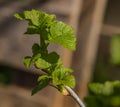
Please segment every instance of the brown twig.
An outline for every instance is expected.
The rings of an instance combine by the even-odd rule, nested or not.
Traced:
[[[80,107],[85,107],[84,103],[82,101],[78,96],[70,87],[66,86],[65,87],[68,92],[69,92],[71,97],[78,103]]]

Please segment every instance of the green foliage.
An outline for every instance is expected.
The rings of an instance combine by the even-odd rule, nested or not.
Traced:
[[[54,52],[44,55],[40,55],[42,56],[38,58],[35,60],[35,66],[40,69],[48,69],[52,67],[54,66],[52,65],[56,65],[59,59],[59,55],[58,55]]]
[[[87,105],[87,107],[119,107],[120,105],[120,81],[113,81],[113,82],[108,81],[103,84],[99,83],[90,83],[88,87],[90,92],[91,92],[90,95],[85,98],[85,101]]]
[[[115,86],[116,87],[120,87],[120,81],[116,81],[112,82],[108,81],[103,84],[97,83],[93,83],[89,84],[89,87],[90,91],[94,93],[95,94],[108,95],[109,95],[113,94]]]
[[[87,107],[120,107],[120,81],[112,81],[118,79],[119,79],[119,74],[120,56],[120,36],[118,33],[117,35],[113,35],[111,38],[110,45],[109,50],[110,48],[110,56],[105,56],[109,54],[104,53],[104,50],[99,52],[97,61],[95,69],[94,77],[93,79],[94,83],[90,83],[88,86],[89,91],[89,95],[86,97],[85,98],[85,102]]]
[[[114,35],[111,40],[110,49],[111,58],[111,62],[116,65],[120,65],[120,34],[116,34],[118,35]]]
[[[26,56],[23,60],[23,62],[27,69],[28,68],[29,68],[31,64],[31,57],[30,56]]]
[[[53,79],[53,83],[56,85],[62,85],[63,84],[67,86],[74,87],[75,85],[75,81],[73,76],[72,75],[68,75],[68,71],[69,72],[66,68],[59,67],[61,68],[55,69],[55,72],[52,73]]]
[[[33,95],[48,85],[49,85],[49,81],[50,77],[46,75],[43,75],[39,77],[38,80],[39,83],[38,86],[35,87],[32,91],[32,95]]]
[[[53,52],[49,53],[47,49],[48,45],[52,43],[56,43],[67,48],[71,50],[75,50],[76,42],[76,37],[75,39],[73,28],[68,25],[55,19],[56,18],[55,15],[50,15],[46,13],[40,11],[34,10],[30,10],[32,11],[24,11],[24,12],[19,14],[15,14],[15,17],[21,20],[25,20],[28,21],[28,27],[26,32],[24,33],[27,34],[39,34],[40,38],[40,44],[33,44],[32,49],[33,56],[28,56],[23,59],[23,62],[26,67],[29,68],[31,64],[35,64],[34,65],[36,68],[41,70],[46,73],[46,74],[39,77],[38,80],[39,85],[35,87],[32,91],[32,95],[36,93],[40,90],[49,85],[57,88],[60,92],[64,92],[64,86],[66,86],[66,85],[72,88],[75,86],[75,81],[74,76],[71,75],[72,70],[67,68],[64,68],[61,60],[59,55],[55,52]]]
[[[74,36],[74,33],[71,27],[67,25],[62,22],[56,21],[55,21],[51,24],[50,33],[50,34],[48,38],[49,38],[49,42],[54,42],[59,44],[69,49],[74,50],[75,48],[75,44],[76,40]]]
[[[58,43],[58,44],[63,46],[71,50],[75,50],[76,42],[76,38],[74,36],[74,32],[72,28],[66,24],[62,22],[55,20],[55,15],[49,15],[46,13],[35,10],[31,10],[33,11],[24,11],[23,13],[19,14],[15,14],[15,17],[21,20],[25,20],[29,22],[28,24],[29,24],[26,34],[40,34],[41,38],[44,39],[44,40],[46,44],[49,43]]]

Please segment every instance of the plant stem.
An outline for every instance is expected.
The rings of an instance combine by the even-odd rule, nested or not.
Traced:
[[[85,107],[84,103],[82,101],[78,96],[70,87],[66,86],[65,87],[68,92],[69,92],[71,97],[78,103],[80,107]]]
[[[44,39],[42,35],[40,37],[40,45],[42,49],[43,54],[47,54],[48,52],[47,48],[48,44],[46,44]]]

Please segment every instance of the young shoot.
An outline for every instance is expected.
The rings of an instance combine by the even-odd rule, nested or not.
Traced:
[[[36,10],[33,10],[29,11],[25,11],[21,13],[17,14],[15,14],[15,17],[21,20],[25,20],[28,21],[28,27],[26,32],[24,33],[27,34],[38,34],[40,38],[40,42],[38,45],[37,43],[33,44],[32,49],[32,56],[26,56],[23,60],[24,65],[28,68],[29,68],[32,63],[34,65],[36,69],[39,69],[46,73],[38,77],[38,84],[32,91],[32,95],[33,95],[39,91],[47,86],[51,86],[54,87],[64,95],[69,95],[73,97],[78,103],[81,107],[85,107],[84,105],[78,97],[71,88],[74,88],[75,84],[75,79],[73,75],[71,75],[72,69],[64,67],[60,57],[57,52],[49,52],[48,49],[47,49],[50,44],[55,43],[69,49],[70,50],[75,50],[76,46],[76,39],[74,35],[74,31],[71,26],[68,25],[60,21],[56,20],[56,16],[54,15],[50,15],[44,12]],[[77,101],[76,99],[77,97]]]

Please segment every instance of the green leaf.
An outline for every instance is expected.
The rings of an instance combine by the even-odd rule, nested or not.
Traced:
[[[36,60],[37,61],[41,56],[41,54],[39,53],[34,55],[33,54],[32,61],[34,64]]]
[[[52,77],[47,75],[46,75],[42,75],[38,77],[38,82],[41,82],[41,80],[50,79]]]
[[[58,61],[59,59],[59,55],[57,53],[53,52],[47,55],[42,56],[35,61],[35,66],[40,69],[46,69],[50,68],[50,67],[55,65]]]
[[[49,77],[45,75],[43,75],[38,78],[39,84],[39,85],[35,87],[32,91],[32,95],[33,95],[42,89],[46,87],[49,83]]]
[[[15,15],[14,13],[14,17],[18,18],[16,19],[24,20],[25,19],[25,15],[23,13],[21,14],[16,13]]]
[[[33,9],[32,11],[24,11],[23,13],[19,14],[15,14],[14,16],[19,19],[22,20],[27,20],[28,21],[30,25],[38,26],[42,27],[47,25],[45,24],[48,24],[56,18],[55,15],[49,15],[43,12],[36,10]]]
[[[74,71],[72,69],[68,68],[64,68],[64,72],[68,73],[72,73]]]
[[[40,53],[40,48],[39,44],[35,43],[32,47],[32,52],[34,55],[38,53]]]
[[[47,62],[45,59],[39,58],[35,61],[35,66],[39,69],[46,69],[50,67],[51,67],[51,63]]]
[[[38,27],[34,26],[29,24],[29,25],[26,32],[23,34],[40,34],[40,31]]]
[[[114,35],[111,40],[110,47],[111,61],[112,63],[116,65],[120,65],[120,34],[116,35]]]
[[[56,52],[52,52],[47,55],[43,56],[44,59],[48,62],[49,62],[53,64],[53,63],[57,63],[59,59],[59,56]]]
[[[31,59],[33,59],[29,56],[26,56],[23,60],[23,62],[26,68],[29,68],[31,64]]]
[[[26,34],[40,34],[40,37],[41,35],[43,39],[44,37],[44,42],[47,43],[56,43],[65,47],[71,50],[75,50],[76,46],[76,37],[75,39],[73,28],[68,25],[62,22],[54,20],[56,19],[55,15],[50,15],[46,13],[40,11],[34,10],[30,11],[24,11],[23,13],[19,14],[15,14],[15,17],[21,20],[26,20],[30,23],[29,24]]]
[[[64,75],[62,73],[60,69],[57,70],[52,73],[53,84],[58,85],[63,85],[61,81]]]
[[[72,75],[68,75],[68,71],[67,73],[66,69],[62,68],[60,68],[56,70],[52,73],[53,83],[56,85],[66,85],[71,87],[72,89],[75,85],[75,79]]]
[[[62,81],[62,85],[63,84],[66,86],[70,86],[68,87],[74,88],[75,86],[75,80],[74,76],[70,75],[68,75],[64,77]]]
[[[72,27],[71,27],[64,23],[59,21],[54,21],[51,26],[50,29],[49,41],[54,43],[58,43],[58,44],[63,46],[71,50],[75,50],[76,44],[76,39],[74,35],[74,31],[73,31]]]
[[[29,22],[28,25],[29,23],[29,25],[26,32],[24,33],[27,34],[39,34],[45,38],[46,39],[49,33],[48,34],[49,30],[48,30],[50,25],[55,18],[56,18],[55,15],[50,15],[46,13],[36,10],[33,9],[32,11],[25,11],[22,13],[13,15],[15,16],[15,17],[21,20],[25,20]]]

